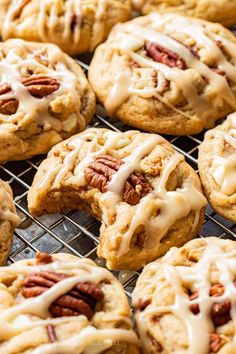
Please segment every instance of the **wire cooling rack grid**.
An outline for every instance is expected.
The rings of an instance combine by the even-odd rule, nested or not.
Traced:
[[[88,215],[82,212],[75,211],[63,214],[58,214],[36,218],[32,217],[29,213],[27,207],[27,193],[39,165],[44,157],[39,156],[30,160],[15,162],[10,162],[0,166],[0,178],[8,182],[11,186],[14,192],[16,207],[21,219],[21,223],[15,232],[14,243],[9,258],[9,264],[18,260],[25,258],[32,258],[37,250],[51,253],[62,252],[66,252],[74,254],[80,257],[88,257],[94,260],[99,265],[104,266],[105,262],[97,257],[96,252],[100,223]],[[208,206],[205,221],[200,236],[205,237],[213,235],[224,238],[236,239],[236,225],[218,215]],[[202,141],[204,134],[195,136],[179,137],[166,137],[172,144],[176,150],[183,154],[192,167],[197,171],[197,164],[198,146]],[[91,124],[96,127],[106,127],[118,131],[124,131],[131,128],[122,123],[111,118],[107,118],[102,107],[98,105],[96,114]],[[137,279],[138,273],[130,271],[122,271],[118,272],[114,272],[123,285],[128,296],[130,295]],[[87,73],[90,58],[81,56],[79,63]]]

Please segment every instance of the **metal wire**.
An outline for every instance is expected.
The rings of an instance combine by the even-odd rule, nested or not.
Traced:
[[[11,186],[14,192],[16,208],[21,218],[21,225],[16,229],[13,246],[9,258],[9,264],[21,259],[34,257],[36,251],[38,250],[50,253],[62,252],[71,253],[81,257],[88,257],[94,260],[99,265],[104,266],[105,262],[97,258],[96,252],[98,241],[100,223],[90,216],[82,212],[75,211],[64,214],[48,215],[37,218],[32,217],[29,213],[27,207],[27,193],[39,165],[44,158],[43,156],[38,156],[30,160],[15,162],[10,162],[0,166],[0,178],[8,182]],[[223,238],[236,239],[236,225],[213,212],[213,210],[208,205],[205,221],[199,237],[216,236]],[[197,171],[197,164],[198,146],[203,139],[203,133],[196,136],[176,137],[165,136],[166,138],[173,146],[176,150],[184,155],[188,163]],[[98,127],[106,127],[118,131],[123,131],[131,129],[119,121],[106,117],[104,110],[98,105],[96,114],[91,125]],[[130,296],[139,273],[131,271],[113,272],[122,283],[128,296]],[[89,63],[88,60],[84,59],[78,61],[83,68],[87,73]]]

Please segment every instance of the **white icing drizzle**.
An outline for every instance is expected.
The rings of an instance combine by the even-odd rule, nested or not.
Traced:
[[[148,328],[147,321],[154,315],[164,315],[170,313],[174,314],[183,324],[186,328],[188,335],[188,354],[209,353],[210,334],[214,332],[214,326],[210,318],[210,310],[213,304],[221,302],[227,299],[231,300],[231,316],[234,329],[236,326],[236,289],[233,282],[235,278],[236,272],[235,263],[232,268],[232,264],[235,260],[236,254],[235,250],[224,251],[224,243],[229,242],[212,237],[205,239],[206,247],[199,261],[190,267],[184,266],[173,266],[167,263],[162,264],[158,263],[151,263],[148,267],[156,272],[157,276],[153,275],[149,285],[145,286],[152,288],[154,283],[159,281],[156,278],[160,276],[160,271],[164,273],[165,278],[171,286],[175,295],[175,300],[173,305],[156,307],[152,304],[142,312],[137,312],[137,323],[140,336],[144,349],[144,354],[149,353],[148,349],[149,343],[147,340],[146,332]],[[217,297],[209,296],[210,286],[210,274],[214,264],[219,273],[219,282],[223,285],[225,290],[223,295]],[[190,301],[189,297],[184,291],[182,285],[190,278],[195,290],[199,294],[197,299]],[[199,303],[200,315],[194,315],[189,308],[190,304]],[[168,252],[164,258],[168,261]],[[134,298],[139,296],[136,291]],[[170,250],[170,257],[172,251]],[[236,343],[236,336],[234,339]]]
[[[118,72],[115,77],[114,83],[108,96],[106,100],[105,105],[107,112],[111,115],[113,115],[117,108],[121,106],[129,97],[131,93],[130,89],[131,83],[131,79],[130,72],[127,73],[123,72]]]
[[[63,271],[65,274],[73,272],[74,276],[71,276],[57,283],[39,296],[22,300],[11,307],[0,313],[0,351],[2,342],[6,341],[19,334],[35,327],[44,326],[50,324],[56,326],[56,325],[78,320],[76,317],[48,318],[48,309],[55,300],[69,291],[79,282],[90,282],[97,284],[105,279],[117,282],[110,272],[105,269],[97,267],[89,259],[85,259],[72,262],[55,260],[51,263],[46,265],[32,266],[25,265],[24,262],[15,264],[9,267],[2,267],[0,270],[0,278],[8,273],[11,274],[22,274],[33,273],[43,271]],[[109,329],[97,329],[90,324],[78,334],[72,335],[70,338],[53,343],[41,345],[32,351],[33,354],[45,353],[66,353],[70,354],[75,353],[97,353],[111,347],[114,341],[137,344],[137,338],[132,330],[118,329],[119,328]],[[130,319],[122,315],[119,317],[130,325]],[[20,320],[25,316],[25,320]],[[38,321],[35,316],[39,317]]]
[[[11,193],[10,188],[6,183],[1,180],[0,181],[0,221],[2,220],[6,220],[10,222],[15,226],[19,225],[20,219],[18,215],[17,215],[13,200],[13,197]]]
[[[192,114],[180,110],[170,103],[166,97],[158,92],[158,88],[153,86],[151,78],[145,80],[144,87],[138,88],[138,80],[134,74],[135,70],[139,71],[146,69],[153,69],[162,74],[168,81],[173,82],[180,89],[188,104],[188,111],[192,111],[197,117],[202,119],[207,127],[211,127],[219,109],[225,102],[232,107],[232,110],[236,109],[236,101],[233,93],[226,78],[214,72],[187,48],[182,44],[163,32],[167,29],[167,33],[172,32],[183,33],[195,39],[197,44],[206,48],[214,59],[218,68],[224,71],[229,79],[236,83],[235,66],[228,61],[216,43],[218,36],[214,42],[210,37],[210,33],[201,21],[197,20],[192,20],[179,16],[175,18],[171,15],[166,15],[162,17],[155,12],[147,17],[149,21],[147,19],[146,27],[141,21],[134,20],[123,25],[117,26],[112,32],[108,40],[107,47],[111,49],[105,52],[105,56],[109,57],[112,51],[116,51],[120,55],[130,58],[140,66],[141,68],[131,70],[126,67],[126,72],[117,69],[113,84],[107,97],[105,104],[107,111],[113,115],[118,108],[129,98],[131,94],[136,94],[142,97],[156,97],[177,112],[191,118]],[[188,70],[182,70],[178,68],[172,68],[162,63],[156,62],[136,52],[143,47],[145,41],[155,43],[178,54],[185,62],[188,68],[196,71],[202,78],[207,79],[207,86],[203,93],[199,94],[196,87],[190,82]],[[222,39],[223,44],[228,48],[229,44]],[[232,56],[236,59],[236,54],[232,52]],[[117,92],[123,93],[117,96]]]
[[[218,130],[214,133],[214,137],[220,140],[219,144],[223,144],[225,140],[234,149],[234,153],[233,153],[227,157],[228,158],[219,156],[213,158],[212,165],[209,171],[218,185],[219,185],[222,193],[230,197],[232,195],[236,193],[236,114],[234,113],[228,117],[224,124],[226,131]]]
[[[84,169],[99,155],[110,153],[114,149],[123,148],[130,152],[121,160],[124,162],[108,184],[106,193],[99,193],[96,195],[103,211],[102,220],[109,225],[109,221],[110,215],[115,216],[123,206],[123,192],[125,183],[129,177],[135,170],[141,171],[141,161],[154,150],[156,146],[166,141],[158,135],[150,134],[141,134],[136,131],[130,131],[123,133],[114,132],[102,129],[93,129],[88,129],[88,130],[80,135],[70,139],[65,145],[66,153],[58,156],[53,162],[52,166],[43,177],[38,187],[39,189],[50,188],[56,188],[64,183],[75,185],[76,187],[85,186]],[[160,179],[158,183],[152,182],[153,191],[141,199],[138,205],[134,206],[133,216],[128,229],[122,236],[122,240],[117,255],[123,255],[128,251],[132,237],[139,226],[144,226],[148,237],[146,241],[145,247],[150,248],[154,246],[156,247],[171,226],[178,220],[189,215],[190,211],[194,211],[194,222],[192,227],[194,231],[199,221],[201,209],[206,205],[206,201],[194,179],[188,178],[184,181],[182,186],[174,191],[167,191],[166,184],[170,175],[183,160],[183,156],[177,153],[174,153],[167,161],[163,161],[164,166]],[[117,234],[115,233],[110,238],[112,244],[116,243]],[[84,155],[80,155],[87,143],[88,149]],[[50,152],[49,157],[54,154],[55,148]],[[137,136],[141,137],[140,143],[137,143]],[[100,140],[105,140],[103,145],[99,145]]]
[[[61,16],[61,9],[58,1],[43,0],[39,0],[38,27],[38,32],[42,41],[47,42],[49,41],[57,43],[69,41],[75,49],[79,46],[81,35],[81,28],[84,15],[83,14],[83,8],[89,6],[84,0],[71,0],[63,1],[64,11],[64,16]],[[93,6],[95,6],[95,13],[93,25],[91,29],[92,33],[90,44],[90,51],[94,50],[97,45],[103,40],[105,32],[104,17],[107,8],[108,2],[107,0],[97,0]],[[10,38],[12,29],[14,31],[15,23],[15,17],[19,9],[20,4],[19,1],[13,1],[7,12],[3,25],[2,36],[4,40]],[[57,32],[57,26],[63,26],[63,31],[61,37]],[[23,23],[28,20],[24,18]],[[73,28],[71,27],[73,22]]]

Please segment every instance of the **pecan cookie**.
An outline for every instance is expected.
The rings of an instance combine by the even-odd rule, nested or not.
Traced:
[[[236,222],[236,112],[227,118],[222,124],[211,130],[206,133],[203,143],[199,147],[199,161],[198,159],[200,177],[204,188],[205,194],[215,211],[222,215],[226,218]]]
[[[124,24],[117,25],[112,31],[107,41],[98,47],[90,67],[89,80],[99,99],[105,106],[108,113],[115,116],[126,123],[141,129],[166,134],[182,135],[199,133],[205,128],[212,128],[216,120],[236,110],[236,39],[232,33],[220,25],[196,19],[170,14],[163,14],[153,13],[147,16],[140,17]]]
[[[144,265],[162,255],[173,245],[181,245],[196,235],[202,225],[206,200],[202,194],[199,178],[192,169],[184,160],[182,155],[174,151],[170,144],[162,137],[136,131],[129,131],[121,133],[103,129],[91,128],[82,133],[71,138],[53,148],[49,153],[48,157],[40,166],[28,195],[28,203],[30,212],[36,216],[69,210],[77,209],[86,211],[102,222],[98,252],[99,257],[106,258],[109,269],[139,269]]]
[[[62,50],[71,55],[77,55],[81,53],[94,50],[96,46],[104,41],[112,27],[117,23],[126,21],[130,18],[131,12],[130,0],[48,0],[0,0],[0,33],[3,40],[10,38],[20,38],[31,41],[46,42],[56,43]]]
[[[107,269],[97,267],[95,263],[88,259],[79,259],[74,256],[66,254],[59,254],[52,256],[42,253],[37,253],[35,259],[20,261],[8,267],[0,267],[0,352],[6,354],[20,353],[35,354],[54,354],[65,353],[70,354],[95,353],[118,354],[122,353],[133,354],[138,354],[137,338],[131,327],[130,310],[127,299],[121,285]]]
[[[214,22],[218,22],[224,25],[229,26],[236,24],[236,0],[203,0],[205,1],[194,0],[132,0],[132,4],[135,10],[143,12],[141,13],[146,14],[154,11],[158,11],[160,13],[172,12],[176,14],[185,15],[195,17]]]
[[[14,206],[12,190],[8,184],[0,179],[0,265],[5,263],[12,244],[14,228],[18,225],[20,220],[16,212],[15,206]]]
[[[183,248],[173,248],[162,258],[146,266],[138,280],[133,295],[133,305],[135,309],[135,317],[138,331],[140,336],[143,354],[161,353],[166,354],[205,354],[209,353],[228,354],[236,353],[235,333],[236,329],[236,304],[235,300],[236,288],[236,273],[235,269],[236,253],[236,242],[229,240],[225,240],[214,237],[189,241]]]
[[[55,45],[27,42],[20,40],[10,40],[0,44],[0,162],[25,159],[38,154],[47,153],[52,146],[75,133],[85,129],[95,111],[95,97],[80,66]]]

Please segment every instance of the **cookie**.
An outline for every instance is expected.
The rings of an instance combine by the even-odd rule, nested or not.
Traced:
[[[3,40],[11,38],[21,38],[29,41],[44,42],[49,42],[57,44],[62,50],[71,55],[77,55],[89,51],[93,51],[97,45],[103,42],[111,29],[116,23],[125,21],[129,19],[131,14],[131,9],[130,0],[52,0],[0,0],[0,33]]]
[[[235,0],[206,0],[202,1],[196,0],[144,0],[132,0],[132,4],[135,10],[143,12],[141,13],[146,14],[154,11],[158,11],[160,13],[172,12],[176,14],[184,15],[198,18],[214,22],[218,22],[224,25],[229,26],[236,24],[236,4]]]
[[[90,128],[84,132],[68,139],[54,147],[49,153],[48,158],[40,165],[28,195],[28,207],[32,215],[39,216],[48,213],[54,213],[77,209],[86,211],[102,222],[98,252],[99,257],[105,258],[110,269],[139,269],[144,265],[162,255],[173,245],[181,245],[197,234],[203,222],[206,199],[202,194],[199,178],[193,170],[184,160],[182,155],[174,151],[170,144],[163,138],[157,135],[130,131],[122,133],[104,129]]]
[[[89,71],[89,80],[99,99],[105,106],[108,113],[118,118],[129,125],[145,130],[159,133],[177,135],[197,134],[205,128],[212,128],[216,120],[236,110],[236,39],[232,33],[220,25],[196,19],[170,14],[164,14],[152,13],[152,14],[134,19],[124,24],[117,25],[110,34],[108,40],[96,49]]]
[[[13,200],[13,196],[12,191],[9,185],[5,182],[0,179],[0,265],[2,265],[6,262],[8,254],[11,248],[13,239],[13,233],[15,228],[19,223],[20,219],[17,214],[16,211]]]
[[[226,218],[236,222],[236,112],[227,118],[222,124],[211,130],[206,133],[203,143],[199,147],[199,158],[198,160],[200,177],[204,188],[205,194],[211,205],[214,210]]]
[[[142,347],[142,354],[152,354],[156,353],[169,354],[204,354],[208,353],[229,354],[236,353],[235,332],[236,328],[235,313],[236,309],[235,296],[235,276],[236,242],[229,240],[225,240],[214,237],[192,240],[180,249],[173,248],[161,259],[146,266],[138,280],[133,295],[133,305],[135,309],[135,317]]]
[[[121,285],[110,272],[103,268],[98,267],[94,262],[88,259],[81,259],[68,254],[59,254],[51,256],[43,253],[38,253],[34,259],[20,261],[8,267],[0,268],[0,349],[1,353],[8,354],[18,353],[37,354],[65,353],[69,354],[96,353],[118,354],[122,353],[133,354],[138,354],[137,338],[131,327],[130,310],[126,296]]]
[[[48,153],[51,147],[66,138],[85,129],[95,110],[95,97],[80,66],[72,59],[63,53],[56,45],[27,42],[20,40],[9,40],[0,44],[0,163],[11,160],[22,160],[38,154]]]

